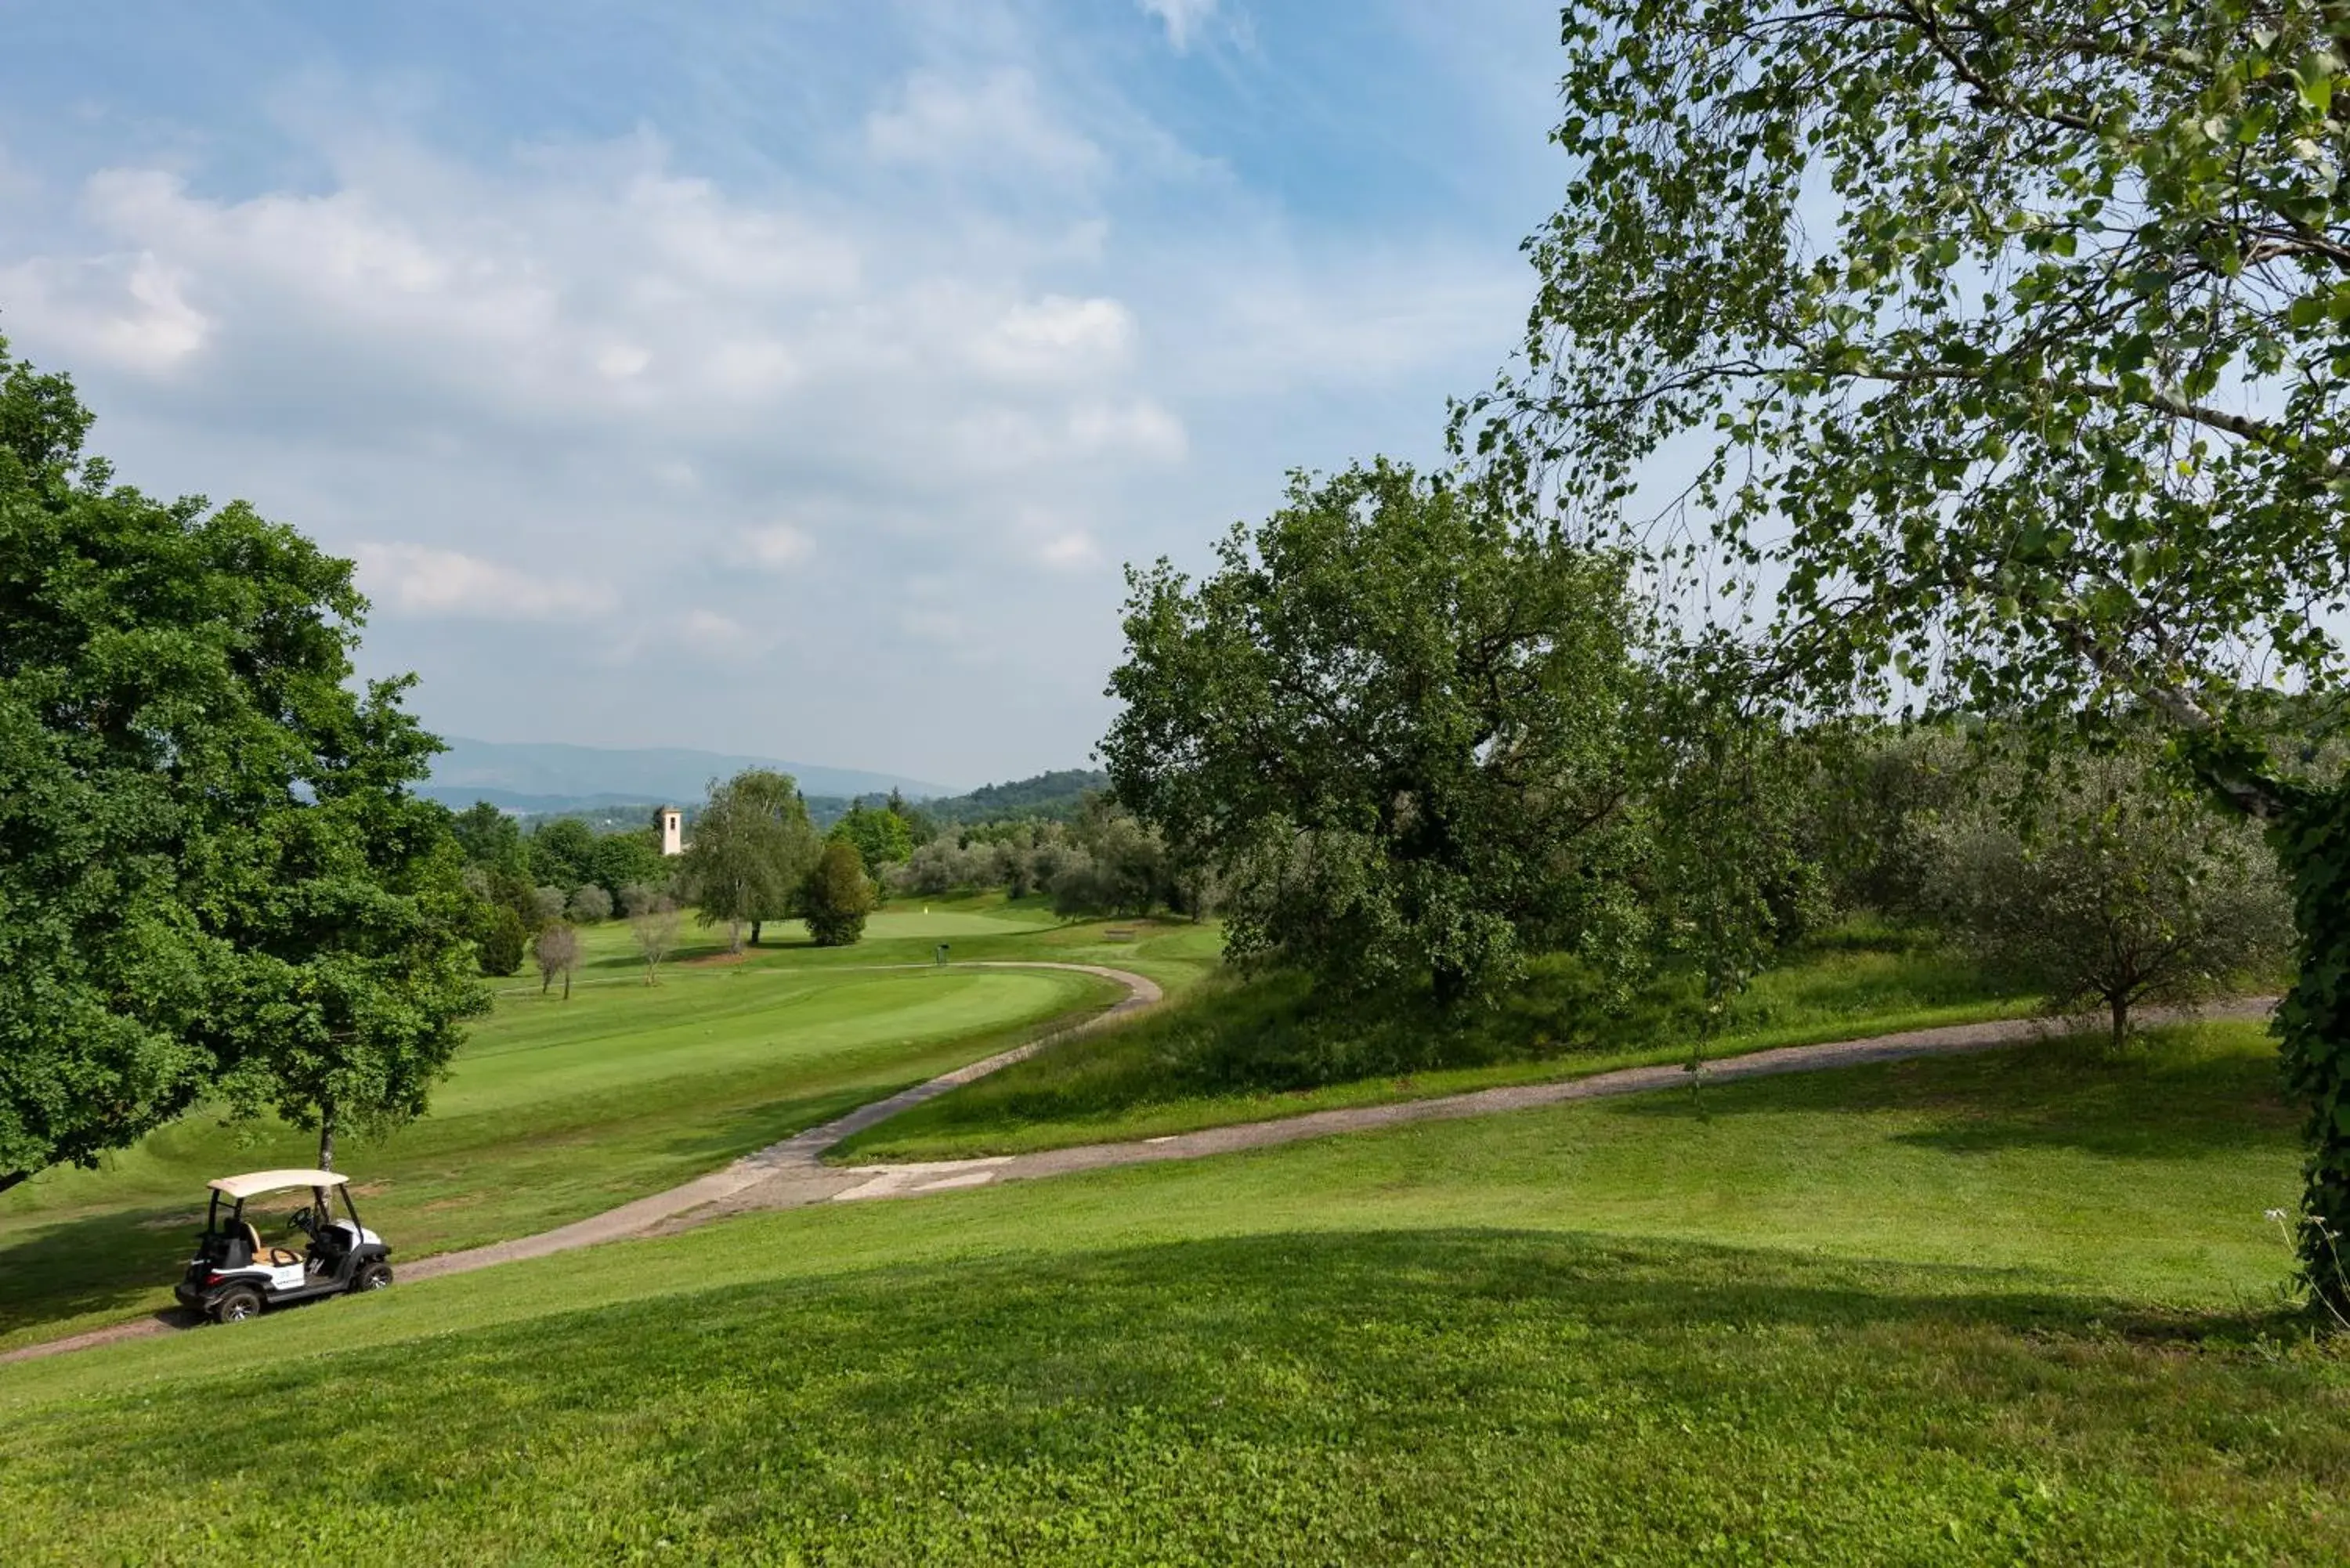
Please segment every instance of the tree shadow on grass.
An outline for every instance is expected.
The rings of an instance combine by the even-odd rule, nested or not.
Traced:
[[[1921,1059],[1669,1089],[1607,1104],[1609,1113],[1670,1122],[1789,1114],[1884,1114],[1929,1123],[1890,1134],[1893,1142],[1962,1154],[2033,1147],[2067,1148],[2126,1158],[2153,1158],[2293,1146],[2301,1116],[2279,1090],[2272,1056],[2228,1053],[2192,1057],[2139,1053],[2113,1057],[2061,1038],[1964,1056]]]
[[[130,1315],[136,1308],[157,1306],[156,1293],[177,1283],[193,1250],[193,1238],[203,1226],[202,1206],[177,1203],[79,1216],[26,1229],[0,1243],[0,1341],[43,1324],[93,1314]]]

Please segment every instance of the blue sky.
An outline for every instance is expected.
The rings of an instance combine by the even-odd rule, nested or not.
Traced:
[[[416,708],[437,728],[487,739],[708,746],[971,784],[1081,763],[1106,722],[1124,561],[1200,561],[1214,535],[1274,503],[1287,472],[1382,452],[1434,461],[1446,397],[1486,384],[1511,349],[1532,286],[1515,243],[1542,218],[1561,173],[1544,145],[1557,60],[1555,9],[1520,0],[1322,4],[1243,0],[658,5],[531,0],[498,5],[8,5],[0,76],[0,327],[20,355],[73,372],[101,419],[95,444],[147,489],[243,497],[356,559],[373,600],[365,666],[420,672]]]

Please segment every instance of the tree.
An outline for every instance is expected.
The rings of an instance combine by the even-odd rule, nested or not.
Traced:
[[[557,921],[543,929],[533,940],[532,950],[535,961],[542,976],[542,996],[546,994],[553,979],[559,974],[563,981],[563,999],[567,1002],[570,994],[572,974],[580,961],[581,944],[577,929]]]
[[[889,808],[868,808],[858,803],[827,832],[828,840],[849,843],[857,851],[868,878],[879,880],[887,867],[906,861],[911,855],[914,842],[905,815]]]
[[[488,802],[479,801],[463,812],[451,814],[452,831],[468,865],[522,874],[526,867],[526,853],[515,819]]]
[[[1428,975],[1440,1002],[1451,1003],[1505,984],[1526,948],[1577,943],[1606,923],[1621,872],[1636,857],[1627,713],[1643,700],[1622,558],[1514,520],[1486,492],[1457,490],[1383,461],[1320,481],[1295,475],[1287,505],[1253,533],[1237,525],[1219,546],[1220,570],[1197,587],[1166,563],[1128,576],[1127,655],[1109,688],[1125,706],[1102,745],[1118,796],[1178,850],[1224,871],[1228,947],[1238,955],[1272,955],[1357,990]]]
[[[1062,857],[1046,880],[1057,914],[1145,915],[1160,903],[1174,905],[1183,899],[1170,854],[1160,835],[1107,796],[1097,793],[1088,796],[1067,833],[1071,852]]]
[[[2350,1231],[2350,792],[2340,778],[2266,744],[2264,679],[2334,694],[2345,668],[2335,614],[2350,584],[2350,186],[2343,185],[2347,14],[2331,0],[2052,0],[1786,6],[1773,0],[1585,0],[1568,12],[1560,146],[1572,162],[1563,206],[1529,245],[1542,280],[1522,372],[1461,413],[1457,429],[1513,479],[1555,481],[1575,505],[1623,506],[1653,454],[1687,431],[1713,431],[1714,452],[1676,511],[1710,531],[1728,566],[1782,582],[1779,665],[1824,687],[1885,695],[1891,679],[1939,700],[2034,715],[2054,728],[2120,709],[2156,712],[2217,796],[2265,826],[2294,896],[2300,975],[2277,1016],[2286,1077],[2310,1108],[2302,1249],[2312,1279],[2338,1297],[2328,1238]]]
[[[671,874],[668,860],[660,852],[656,835],[652,829],[640,829],[600,836],[595,841],[590,856],[589,879],[602,888],[617,908],[621,904],[623,890],[632,886],[663,884]]]
[[[827,841],[805,884],[800,900],[805,920],[816,946],[851,946],[861,938],[866,919],[873,904],[872,888],[855,847],[844,839]]]
[[[646,985],[657,984],[659,967],[674,949],[679,935],[681,919],[674,901],[664,891],[650,886],[634,885],[624,890],[622,901],[632,936],[646,968]]]
[[[891,868],[889,874],[890,887],[900,892],[931,895],[993,885],[998,879],[1000,867],[995,846],[978,845],[965,846],[951,834],[918,846],[904,864]]]
[[[2199,1001],[2282,961],[2291,943],[2290,910],[2257,834],[2241,822],[2219,821],[2157,777],[2145,756],[2126,753],[2074,758],[2055,779],[2035,767],[2028,780],[2008,777],[2005,789],[2030,792],[2028,826],[2020,831],[1996,800],[1954,815],[1935,834],[1934,885],[1940,914],[1998,970],[2040,990],[2053,1011],[2064,1012],[2094,1000],[2107,1011],[2115,1050],[2127,1041],[2131,1011],[2142,1002]]]
[[[532,930],[536,931],[562,921],[568,901],[562,888],[555,885],[545,885],[533,889],[530,899],[532,918],[527,923]]]
[[[557,817],[541,824],[525,840],[530,874],[537,882],[569,888],[592,878],[598,837],[587,824],[574,817]]]
[[[90,421],[67,380],[11,359],[0,341],[0,1190],[57,1161],[90,1165],[217,1090],[243,1109],[269,1106],[320,1131],[326,1158],[338,1124],[392,1122],[419,1109],[484,998],[472,978],[460,863],[444,809],[412,794],[438,745],[400,705],[408,680],[355,681],[351,658],[364,608],[348,564],[241,503],[213,510],[201,497],[163,504],[114,483],[108,463],[81,454]]]
[[[939,829],[931,816],[920,808],[906,801],[900,791],[893,787],[886,800],[885,808],[892,815],[899,819],[906,830],[908,848],[931,840]]]
[[[490,903],[480,907],[475,932],[479,965],[483,974],[503,977],[512,976],[521,969],[530,932],[520,916],[506,903]]]
[[[799,791],[789,775],[754,768],[722,784],[712,780],[708,801],[697,817],[693,843],[683,858],[682,877],[703,924],[729,923],[733,950],[742,951],[743,926],[748,923],[755,945],[764,921],[787,917],[793,910],[795,893],[816,860],[816,839]]]
[[[600,886],[589,881],[572,891],[567,908],[568,917],[575,924],[587,925],[598,924],[609,918],[613,906],[611,898]]]

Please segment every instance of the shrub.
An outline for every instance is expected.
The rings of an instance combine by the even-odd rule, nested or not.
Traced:
[[[575,889],[569,898],[567,908],[570,919],[584,926],[597,924],[609,918],[613,908],[612,898],[602,887],[593,883],[586,883]]]
[[[803,888],[802,911],[811,935],[818,946],[850,946],[861,938],[866,918],[873,904],[873,892],[856,846],[844,839],[829,841]]]
[[[509,906],[500,904],[487,906],[476,939],[481,969],[485,975],[514,976],[522,968],[528,935],[520,916]]]

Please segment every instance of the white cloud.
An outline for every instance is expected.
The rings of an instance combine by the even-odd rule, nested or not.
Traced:
[[[1145,398],[1117,404],[1096,403],[1078,406],[1069,413],[1066,428],[1073,443],[1081,451],[1118,452],[1158,462],[1171,463],[1183,460],[1190,447],[1182,422],[1161,406]]]
[[[1133,315],[1117,300],[1104,297],[1075,298],[1053,294],[1032,303],[1018,303],[1006,311],[974,344],[973,358],[982,368],[1009,378],[1045,378],[1082,373],[1121,364],[1132,352],[1137,333]]]
[[[1045,542],[1036,553],[1038,561],[1055,571],[1074,571],[1090,567],[1101,560],[1102,553],[1098,545],[1088,534],[1081,530],[1061,534]]]
[[[806,558],[814,550],[814,541],[805,531],[787,524],[775,524],[746,530],[739,538],[740,556],[750,563],[768,569],[779,569],[796,565]]]
[[[760,652],[769,646],[771,639],[725,614],[707,608],[694,608],[679,618],[674,627],[677,640],[692,650],[721,657],[731,657]]]
[[[604,586],[556,576],[545,576],[457,552],[406,544],[363,543],[354,549],[361,587],[375,598],[406,613],[422,616],[548,620],[581,618],[611,611],[618,605],[617,596]]]
[[[167,374],[203,347],[213,327],[212,319],[187,300],[188,274],[147,250],[83,258],[38,257],[0,271],[0,302],[82,354],[148,376]]]
[[[1215,16],[1218,8],[1217,0],[1137,0],[1140,9],[1161,22],[1170,46],[1180,52],[1187,50],[1199,36],[1203,26]]]
[[[876,109],[866,120],[866,141],[871,155],[884,162],[952,168],[992,168],[1003,171],[1081,179],[1100,173],[1107,164],[1105,153],[1093,140],[1059,121],[1042,105],[1034,78],[1024,70],[1005,67],[968,84],[930,71],[910,75],[889,108]]]

